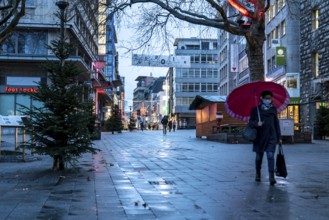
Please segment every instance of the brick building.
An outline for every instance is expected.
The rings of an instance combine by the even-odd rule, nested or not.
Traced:
[[[316,0],[313,1],[303,0],[301,2],[300,37],[300,44],[301,82],[301,123],[304,123],[306,127],[313,129],[315,120],[316,111],[321,105],[328,106],[329,104],[329,27],[329,6],[328,1]]]

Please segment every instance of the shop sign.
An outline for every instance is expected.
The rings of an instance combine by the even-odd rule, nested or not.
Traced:
[[[38,88],[34,87],[12,87],[6,86],[5,88],[5,92],[8,93],[35,93],[39,91]]]
[[[286,48],[284,47],[276,47],[276,65],[279,66],[284,66],[286,63]]]
[[[292,105],[296,105],[300,104],[300,97],[291,97],[290,100],[289,104]]]

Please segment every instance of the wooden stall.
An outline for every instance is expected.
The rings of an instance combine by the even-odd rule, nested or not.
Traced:
[[[215,134],[220,133],[224,125],[239,124],[243,126],[247,123],[237,119],[236,119],[228,115],[225,109],[226,96],[205,96],[197,95],[191,104],[189,108],[191,110],[196,110],[196,137],[209,136]]]

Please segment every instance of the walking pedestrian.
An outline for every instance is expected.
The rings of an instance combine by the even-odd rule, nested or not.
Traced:
[[[174,119],[172,124],[173,128],[173,132],[175,132],[177,123],[175,119]]]
[[[256,176],[255,181],[260,182],[261,180],[261,171],[262,163],[264,152],[266,152],[267,157],[269,177],[270,185],[277,184],[274,175],[274,163],[275,165],[274,156],[275,152],[277,143],[282,143],[279,121],[277,115],[277,109],[273,105],[272,100],[273,96],[272,91],[266,90],[261,93],[260,102],[258,106],[253,109],[251,113],[249,122],[249,126],[257,129],[257,136],[253,144],[253,150],[256,154],[255,164],[256,172]]]
[[[167,132],[168,117],[169,116],[164,116],[161,121],[161,123],[163,127],[163,134],[166,134]]]
[[[144,129],[144,122],[142,121],[141,120],[140,125],[141,131],[145,130]]]
[[[169,120],[168,124],[169,132],[171,132],[172,128],[172,120]]]

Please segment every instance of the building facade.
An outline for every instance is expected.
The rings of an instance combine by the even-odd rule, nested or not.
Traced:
[[[319,1],[321,0],[310,1],[302,0],[300,4],[301,13],[300,26],[300,57],[301,73],[300,78],[302,91],[300,95],[301,99],[301,123],[304,124],[306,128],[313,129],[314,127],[316,113],[320,106],[324,106],[329,107],[329,31],[328,27],[329,23],[329,6],[328,1]]]
[[[265,30],[266,34],[266,41],[264,47],[264,59],[265,79],[268,81],[272,81],[283,85],[287,90],[291,98],[291,100],[287,108],[280,113],[280,118],[289,119],[293,119],[295,124],[300,123],[300,70],[301,72],[300,65],[300,14],[299,9],[300,5],[298,1],[292,1],[288,4],[285,0],[272,0],[271,5],[265,16],[266,28]],[[297,125],[294,129],[300,129]]]
[[[42,66],[45,61],[57,59],[46,46],[54,39],[58,39],[60,31],[60,19],[54,15],[59,10],[54,1],[50,0],[27,0],[26,13],[10,36],[1,44],[0,63],[0,115],[19,115],[19,105],[22,104],[28,107],[34,105],[39,106],[43,103],[37,103],[28,96],[23,95],[27,92],[37,92],[37,82],[43,81],[47,81],[47,73]],[[97,27],[97,18],[95,14],[90,13],[94,7],[91,2],[87,1],[82,5],[79,3],[69,5],[67,11],[72,19],[65,23],[65,36],[67,40],[74,44],[75,48],[68,59],[69,61],[73,61],[82,73],[79,83],[86,83],[86,86],[90,88],[90,73],[94,71],[93,62],[97,60],[97,32],[94,27]]]
[[[218,44],[217,39],[180,38],[177,38],[174,43],[175,49],[175,56],[190,56],[191,68],[179,68],[177,67],[173,68],[173,114],[175,114],[178,125],[178,128],[195,128],[196,123],[195,112],[194,110],[189,110],[189,107],[196,95],[217,95],[218,79],[218,64],[219,60],[218,55]]]

